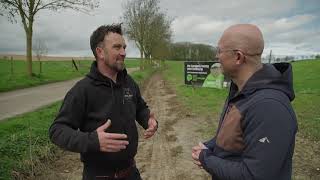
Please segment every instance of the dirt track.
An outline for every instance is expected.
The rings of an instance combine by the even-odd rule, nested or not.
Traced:
[[[146,180],[185,180],[189,179],[192,180],[209,179],[205,172],[192,163],[191,154],[191,149],[193,145],[197,144],[201,137],[197,129],[197,124],[201,119],[189,116],[191,115],[183,111],[182,108],[176,101],[174,92],[169,90],[162,79],[160,75],[156,74],[148,83],[145,89],[144,95],[146,100],[151,107],[151,109],[155,114],[160,124],[157,135],[150,140],[145,140],[141,138],[138,154],[136,158],[138,166],[141,172],[142,178]]]

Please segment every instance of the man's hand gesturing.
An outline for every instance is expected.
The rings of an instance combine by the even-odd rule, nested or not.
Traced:
[[[158,124],[155,118],[154,113],[150,113],[150,116],[148,122],[148,128],[144,133],[144,138],[147,139],[153,136],[157,130],[158,126]]]
[[[122,149],[126,149],[126,146],[130,143],[125,139],[127,139],[127,135],[126,134],[110,133],[106,133],[105,130],[109,128],[111,125],[111,121],[109,118],[108,121],[104,124],[96,129],[98,136],[100,147],[100,151],[105,152],[118,152],[122,150]]]

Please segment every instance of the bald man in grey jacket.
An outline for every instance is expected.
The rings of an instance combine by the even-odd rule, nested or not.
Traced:
[[[297,130],[297,123],[295,113],[290,103],[295,97],[293,89],[292,72],[291,64],[286,63],[270,64],[266,65],[261,63],[261,57],[264,47],[264,42],[262,34],[257,26],[249,24],[238,24],[232,26],[225,30],[218,44],[217,58],[219,58],[222,72],[232,80],[230,91],[224,106],[217,131],[214,137],[205,143],[200,143],[192,148],[192,156],[195,164],[204,169],[212,175],[212,179],[217,180],[290,180],[292,172],[292,157],[294,152],[295,138]]]

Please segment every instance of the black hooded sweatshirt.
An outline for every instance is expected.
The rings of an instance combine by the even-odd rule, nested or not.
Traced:
[[[126,162],[133,159],[137,152],[138,140],[138,135],[135,120],[145,129],[148,127],[149,111],[148,107],[143,99],[142,99],[138,85],[134,81],[127,73],[125,69],[117,74],[117,82],[115,83],[110,79],[104,76],[98,71],[96,60],[91,67],[90,73],[83,79],[76,83],[66,95],[59,112],[49,130],[49,135],[52,142],[60,147],[70,151],[81,153],[81,159],[85,164],[98,166],[102,164],[104,168],[117,169],[127,166]],[[116,153],[112,153],[100,152],[99,142],[96,129],[105,123],[110,118],[112,125],[105,131],[112,133],[123,133],[127,135],[129,143],[126,149]]]
[[[292,172],[292,158],[294,151],[295,139],[295,135],[297,131],[297,123],[295,114],[290,102],[294,99],[294,95],[292,79],[292,72],[291,65],[286,63],[281,63],[272,65],[266,65],[251,76],[239,93],[235,84],[231,84],[230,91],[223,110],[216,135],[213,139],[205,143],[208,149],[202,150],[200,154],[200,161],[205,170],[211,174],[213,180],[290,180]]]

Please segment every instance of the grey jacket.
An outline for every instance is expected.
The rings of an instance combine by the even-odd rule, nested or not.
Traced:
[[[286,63],[281,63],[272,65],[265,65],[248,80],[243,89],[239,93],[235,84],[231,84],[229,95],[226,101],[220,120],[217,132],[214,138],[204,144],[209,148],[200,152],[200,161],[205,170],[211,174],[213,180],[290,180],[292,172],[292,157],[294,152],[295,138],[297,130],[297,123],[295,113],[290,103],[294,98],[294,94],[292,82],[292,72],[291,65]]]

